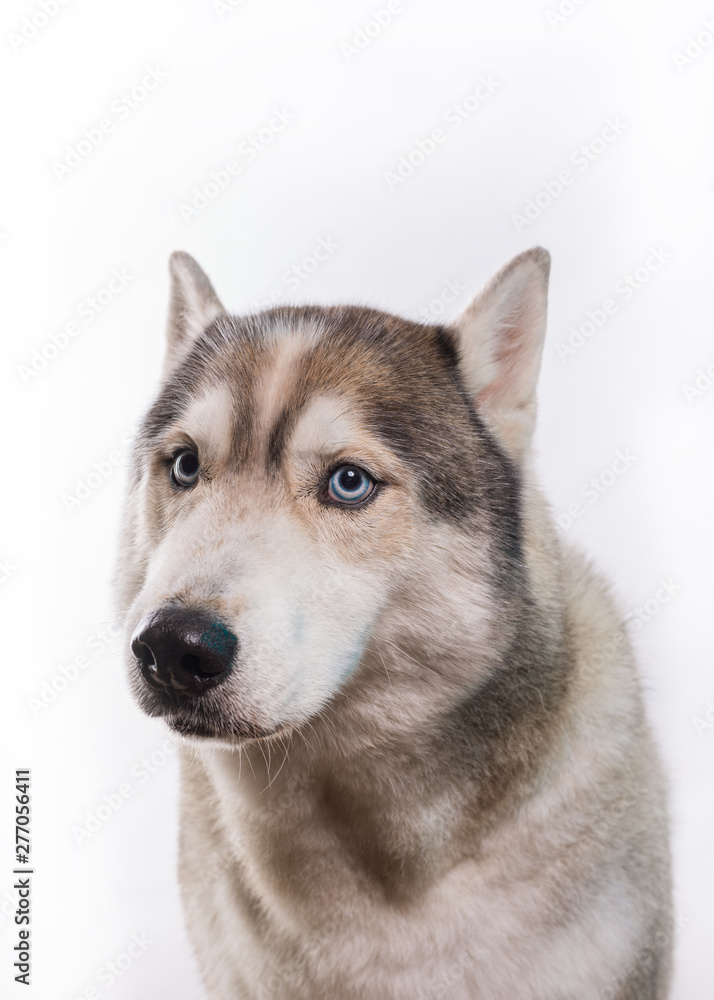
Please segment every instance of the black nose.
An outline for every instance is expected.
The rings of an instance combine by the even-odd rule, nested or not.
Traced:
[[[222,682],[230,672],[237,645],[237,638],[224,624],[198,611],[169,605],[153,613],[141,622],[132,640],[131,647],[144,677],[152,687],[176,694],[195,696]]]

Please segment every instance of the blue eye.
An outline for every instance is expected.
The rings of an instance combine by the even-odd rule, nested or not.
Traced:
[[[187,450],[183,450],[176,455],[172,467],[172,477],[175,483],[183,488],[187,488],[195,484],[199,476],[200,466],[198,457],[193,451]]]
[[[363,500],[371,494],[375,486],[373,479],[363,470],[355,466],[347,465],[339,468],[331,475],[329,482],[328,495],[331,500],[343,504],[355,504]]]

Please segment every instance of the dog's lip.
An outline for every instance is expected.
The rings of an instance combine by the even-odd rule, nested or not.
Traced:
[[[240,738],[242,740],[253,740],[266,739],[286,730],[288,726],[279,726],[272,729],[264,729],[253,724],[244,719],[232,720],[228,726],[215,725],[209,722],[184,715],[166,715],[165,721],[178,735],[221,740]]]
[[[286,732],[292,728],[290,724],[280,724],[269,729],[259,726],[245,718],[212,719],[210,707],[203,700],[209,696],[182,697],[176,692],[148,684],[145,679],[141,691],[136,693],[137,700],[145,713],[153,717],[159,717],[178,735],[216,741],[244,741],[268,739]]]

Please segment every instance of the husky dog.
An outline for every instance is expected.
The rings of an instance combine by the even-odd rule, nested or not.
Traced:
[[[164,381],[136,439],[117,578],[131,689],[146,714],[161,717],[182,742],[180,877],[188,927],[211,1000],[655,1000],[668,995],[672,932],[668,823],[663,782],[622,617],[598,573],[560,538],[531,471],[535,392],[545,331],[549,254],[537,247],[511,260],[452,326],[426,325],[362,307],[282,307],[247,316],[228,315],[200,267],[184,252],[171,256],[172,285]]]

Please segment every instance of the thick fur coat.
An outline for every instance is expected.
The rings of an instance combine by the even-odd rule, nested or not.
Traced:
[[[672,934],[667,816],[661,771],[643,708],[637,673],[622,617],[597,571],[560,539],[533,476],[530,445],[535,418],[535,393],[546,324],[548,253],[537,247],[510,262],[451,327],[422,325],[366,308],[279,308],[243,318],[226,314],[204,273],[187,254],[175,254],[164,381],[137,438],[121,543],[117,581],[131,687],[143,708],[183,737],[180,874],[188,927],[211,1000],[427,1000],[663,1000],[668,991]],[[346,502],[333,491],[343,469],[372,489],[360,502]],[[193,633],[171,625],[191,614],[213,623]],[[229,645],[205,645],[218,628]]]

